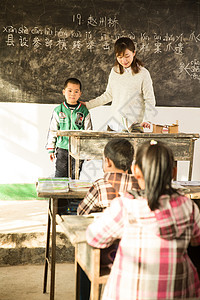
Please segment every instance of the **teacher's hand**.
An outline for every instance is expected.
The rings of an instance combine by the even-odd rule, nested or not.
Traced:
[[[142,122],[141,125],[143,128],[149,128],[149,130],[151,126],[150,123],[146,122]]]
[[[86,106],[86,102],[80,101],[79,102],[85,106]]]

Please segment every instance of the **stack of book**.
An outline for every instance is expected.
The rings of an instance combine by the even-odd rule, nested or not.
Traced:
[[[54,195],[60,194],[59,195],[65,194],[70,191],[83,191],[87,192],[92,185],[92,181],[80,180],[73,180],[69,178],[58,178],[54,177],[52,178],[38,178],[38,180],[36,184],[36,187],[38,195],[46,193]]]
[[[56,192],[63,193],[69,192],[69,178],[38,178],[38,180],[36,184],[36,188],[38,193],[49,193],[47,192],[58,193]]]

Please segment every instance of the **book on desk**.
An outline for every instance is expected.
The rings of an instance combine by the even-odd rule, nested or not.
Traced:
[[[82,180],[73,180],[70,178],[58,178],[54,177],[52,178],[39,178],[36,184],[36,188],[38,197],[47,198],[52,199],[53,202],[57,200],[56,204],[57,208],[57,213],[61,215],[64,214],[77,214],[77,208],[80,202],[85,196],[89,190],[92,185],[92,181]]]
[[[70,191],[75,191],[73,192],[80,191],[87,192],[92,185],[92,181],[80,180],[73,180],[69,178],[58,178],[55,177],[51,178],[38,178],[36,185],[37,192],[40,193],[50,192],[58,194],[64,194],[69,192]]]

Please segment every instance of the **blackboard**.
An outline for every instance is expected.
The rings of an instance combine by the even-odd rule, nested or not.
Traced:
[[[127,36],[132,38],[136,46],[138,58],[142,60],[152,76],[156,98],[157,106],[200,107],[200,0],[194,0],[114,0],[95,0],[91,1],[69,0],[1,0],[0,7],[0,101],[7,102],[18,102],[56,104],[63,101],[62,90],[64,81],[69,77],[77,77],[82,81],[83,87],[82,99],[87,101],[103,93],[106,87],[109,73],[114,63],[113,45],[118,37]]]

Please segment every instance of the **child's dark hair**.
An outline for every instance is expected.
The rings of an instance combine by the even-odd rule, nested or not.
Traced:
[[[150,141],[152,142],[147,142],[141,145],[139,149],[137,150],[135,164],[139,167],[142,172],[144,178],[145,184],[145,194],[147,198],[149,207],[152,211],[160,207],[158,201],[160,196],[165,194],[172,195],[176,190],[172,188],[171,184],[173,173],[174,162],[174,158],[172,150],[164,143],[160,142]]]
[[[126,37],[121,37],[123,38],[119,38],[115,43],[114,48],[114,52],[116,56],[118,56],[125,53],[126,49],[127,49],[133,52],[135,51],[135,46],[133,42],[130,38]],[[133,61],[131,65],[132,70],[134,73],[138,73],[140,69],[140,66],[143,66],[143,64],[140,60],[136,58],[136,54],[133,59]],[[124,69],[122,65],[118,63],[117,58],[115,64],[117,66],[119,66],[120,74],[122,74],[124,73]]]
[[[115,139],[111,139],[106,145],[104,149],[104,156],[109,159],[112,160],[116,168],[120,169],[121,170],[126,171],[128,170],[130,174],[131,172],[131,167],[133,159],[134,153],[134,149],[132,144],[127,140],[123,138],[113,138]]]
[[[82,85],[80,81],[81,80],[79,80],[76,78],[69,78],[65,81],[64,85],[64,89],[67,87],[68,83],[76,84],[79,85],[80,89],[81,92],[82,88]]]

